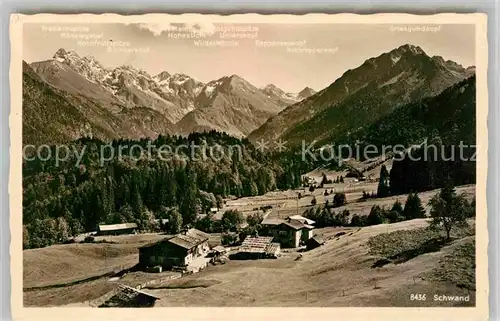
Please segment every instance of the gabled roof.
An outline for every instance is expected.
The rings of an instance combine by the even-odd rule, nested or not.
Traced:
[[[209,239],[210,237],[210,235],[206,233],[201,231],[194,228],[187,230],[187,235],[194,237],[202,241],[205,241]]]
[[[306,226],[299,221],[295,220],[290,220],[282,223],[282,225],[286,226],[295,230],[299,230],[305,228]]]
[[[169,240],[171,238],[167,237],[163,239],[158,241],[148,243],[139,247],[139,249],[144,248],[148,248],[152,247],[161,243],[163,243]]]
[[[140,247],[141,248],[145,248],[152,247],[158,244],[165,242],[171,243],[186,249],[190,249],[208,240],[210,236],[209,234],[203,232],[193,228],[189,230],[184,233],[180,233],[174,236],[168,237],[156,242],[150,243]]]
[[[239,248],[239,252],[243,252],[250,253],[254,252],[256,253],[261,252],[265,252],[267,247],[272,243],[273,237],[267,237],[261,236],[257,237],[247,236]]]
[[[214,247],[213,250],[215,252],[222,253],[230,251],[228,249],[224,247],[219,245],[219,246]]]
[[[261,225],[278,225],[284,222],[284,220],[275,218],[265,218],[261,223]]]
[[[322,236],[316,235],[314,236],[307,241],[310,242],[314,242],[320,245],[324,244],[325,242]]]
[[[294,216],[289,216],[288,218],[293,220],[297,220],[305,224],[312,225],[316,224],[315,223],[315,221],[307,218],[303,216],[299,215],[292,215]]]
[[[99,231],[110,231],[126,229],[136,228],[138,227],[136,223],[124,223],[120,224],[115,224],[103,225],[105,224],[99,225]]]
[[[184,234],[180,233],[169,239],[168,238],[168,242],[176,245],[186,249],[190,249],[208,240],[209,239],[209,235],[203,232],[196,229],[190,229]]]
[[[150,297],[155,299],[159,299],[161,298],[157,296],[150,293],[145,292],[139,289],[134,288],[126,285],[124,284],[119,284],[119,288],[123,291],[123,290],[127,291],[134,292]]]

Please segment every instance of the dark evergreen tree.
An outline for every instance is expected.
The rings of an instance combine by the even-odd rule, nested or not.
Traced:
[[[374,205],[366,219],[367,226],[368,225],[374,225],[383,224],[385,220],[385,212],[380,206],[376,205]]]
[[[408,220],[419,218],[425,218],[426,216],[426,212],[424,208],[418,195],[418,194],[414,193],[410,193],[407,198],[403,212],[403,215],[407,221]]]
[[[194,223],[195,220],[198,213],[198,202],[196,182],[196,175],[192,166],[189,162],[185,169],[184,184],[181,194],[181,204],[180,211],[183,218],[183,223]]]
[[[400,201],[398,200],[396,200],[391,209],[391,211],[399,213],[401,215],[403,215],[404,209],[403,211],[403,207]]]
[[[345,193],[341,193],[337,192],[338,193],[335,193],[333,200],[333,207],[340,207],[345,205],[346,203],[347,205],[347,199]]]
[[[389,173],[385,165],[382,165],[380,172],[380,176],[379,181],[377,192],[377,197],[381,198],[389,196]]]
[[[176,234],[180,232],[182,228],[183,225],[183,221],[182,216],[179,212],[176,207],[166,210],[166,218],[168,221],[167,225],[168,227],[168,232],[172,234]]]

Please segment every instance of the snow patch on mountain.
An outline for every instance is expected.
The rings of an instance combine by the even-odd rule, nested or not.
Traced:
[[[399,55],[391,55],[391,59],[394,65],[395,64],[401,59],[401,56]]]

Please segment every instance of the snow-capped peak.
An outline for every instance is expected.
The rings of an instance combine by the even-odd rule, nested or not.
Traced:
[[[163,71],[153,77],[159,83],[169,79],[172,76],[167,71]]]

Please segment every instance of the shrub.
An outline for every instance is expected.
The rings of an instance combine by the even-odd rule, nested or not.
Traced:
[[[355,213],[352,217],[350,224],[352,226],[365,226],[367,225],[366,218],[365,216],[360,216],[356,214]]]
[[[368,193],[364,191],[363,190],[363,194],[361,198],[362,199],[366,199],[375,198],[378,196],[372,192],[373,193]]]
[[[92,236],[86,236],[83,241],[83,243],[95,243],[95,238]]]
[[[224,213],[221,220],[222,227],[227,230],[234,231],[238,229],[240,225],[244,222],[244,218],[242,213],[236,210],[229,210],[225,212]]]
[[[177,208],[173,208],[169,209],[162,209],[167,212],[164,214],[166,219],[168,219],[168,227],[167,229],[169,233],[176,234],[180,232],[183,224],[183,220],[182,216],[178,210]]]
[[[391,211],[384,211],[384,215],[387,220],[391,223],[395,223],[397,222],[404,221],[405,219],[399,212],[394,210],[389,210]]]
[[[335,193],[333,200],[333,207],[340,207],[346,204],[347,202],[346,196],[345,193]]]
[[[263,215],[259,213],[255,213],[246,217],[246,221],[250,227],[259,227],[263,219]]]
[[[202,218],[195,221],[195,228],[202,231],[209,233],[217,231],[218,226],[216,221],[213,220],[213,214],[209,213]]]
[[[458,287],[475,290],[476,281],[475,280],[476,270],[475,261],[476,263],[475,254],[475,243],[474,240],[460,245],[455,248],[452,253],[445,256],[440,259],[437,267],[430,272],[422,274],[423,278],[434,281],[450,283],[457,285]]]
[[[238,235],[239,239],[239,242],[242,243],[248,235],[249,236],[258,236],[259,234],[258,227],[256,226],[247,226],[246,228],[242,229]]]
[[[391,209],[391,211],[394,211],[400,214],[401,215],[403,215],[403,207],[400,201],[398,200],[396,200]]]
[[[224,245],[233,245],[237,244],[238,240],[238,234],[234,233],[223,233],[221,236],[221,244]]]
[[[346,209],[336,215],[336,219],[338,223],[338,226],[348,226],[349,224],[349,220],[350,214],[349,210]]]

